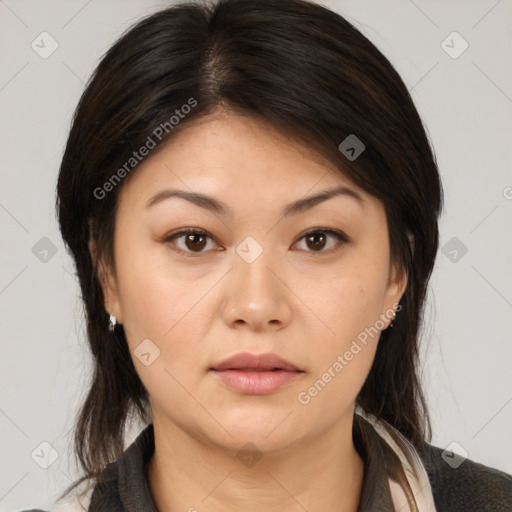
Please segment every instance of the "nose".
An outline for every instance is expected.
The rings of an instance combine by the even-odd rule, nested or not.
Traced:
[[[270,250],[264,250],[254,261],[246,260],[238,254],[234,255],[233,267],[226,277],[222,309],[223,320],[230,328],[247,328],[255,331],[274,330],[280,330],[290,323],[292,315],[292,309],[290,301],[294,296],[287,285],[285,273],[275,258],[270,258]]]

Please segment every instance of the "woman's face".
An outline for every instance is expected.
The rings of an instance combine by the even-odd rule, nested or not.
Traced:
[[[223,114],[189,125],[156,154],[150,155],[120,187],[114,246],[115,268],[105,283],[106,307],[124,326],[134,365],[150,396],[153,417],[198,439],[235,450],[250,441],[262,451],[283,448],[314,438],[352,418],[354,401],[371,367],[381,330],[387,327],[406,284],[392,273],[385,211],[382,203],[357,187],[342,174],[259,119]],[[299,370],[232,369],[238,365],[231,362],[224,371],[214,370],[224,360],[240,353],[277,355]],[[308,198],[336,189],[341,193],[306,202]],[[169,191],[192,195],[188,200]],[[269,365],[284,368],[283,364],[270,361]],[[186,228],[196,234],[182,233]]]

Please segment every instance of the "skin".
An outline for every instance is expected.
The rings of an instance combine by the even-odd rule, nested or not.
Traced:
[[[319,155],[279,133],[265,121],[220,111],[180,130],[163,148],[148,157],[123,184],[120,191],[114,242],[115,268],[104,268],[105,308],[124,326],[136,370],[149,393],[155,434],[155,453],[149,464],[149,483],[159,511],[341,511],[357,511],[365,467],[351,440],[355,400],[371,367],[378,341],[377,335],[307,404],[298,403],[298,393],[307,391],[350,346],[359,333],[387,314],[385,329],[390,322],[390,312],[405,291],[406,278],[391,265],[387,221],[382,202],[360,189]],[[270,395],[247,395],[227,387],[209,369],[216,363],[240,351],[278,354],[304,371],[296,378]],[[233,217],[213,213],[182,198],[170,198],[146,208],[149,198],[167,188],[199,192],[225,202],[233,211]],[[335,196],[299,214],[283,217],[283,206],[299,199],[342,185],[359,194],[361,201],[346,195]],[[132,352],[147,338],[160,350],[160,355],[147,367]],[[235,249],[250,235],[264,251],[249,264]],[[208,231],[213,238],[197,238],[187,244],[185,235],[171,241],[165,236],[188,227]],[[262,458],[250,467],[243,464],[236,454],[250,441]],[[319,228],[320,238],[309,242],[303,233],[310,228]],[[343,232],[349,240],[344,242],[325,232],[325,228]]]

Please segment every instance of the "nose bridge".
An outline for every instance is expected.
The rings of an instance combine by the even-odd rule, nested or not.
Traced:
[[[237,289],[248,293],[258,300],[270,300],[272,295],[276,292],[275,287],[275,278],[269,269],[276,266],[276,258],[272,258],[272,248],[267,246],[264,250],[262,245],[252,236],[247,236],[236,248],[236,255],[234,259],[235,270],[237,279],[239,279]]]
[[[233,269],[229,277],[229,285],[226,291],[224,314],[226,315],[225,320],[230,323],[242,321],[253,326],[270,323],[285,323],[289,320],[290,310],[284,286],[276,276],[281,272],[277,258],[272,252],[272,248],[264,248],[253,236],[247,236],[236,248],[233,263]]]

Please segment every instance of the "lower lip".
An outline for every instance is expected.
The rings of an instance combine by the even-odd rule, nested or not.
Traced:
[[[266,395],[274,392],[282,386],[290,382],[304,372],[284,370],[262,371],[223,370],[223,371],[212,370],[225,384],[231,388],[243,393],[253,395]]]

